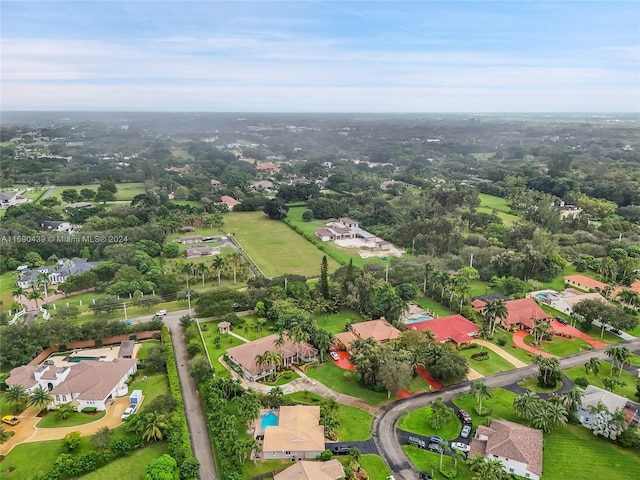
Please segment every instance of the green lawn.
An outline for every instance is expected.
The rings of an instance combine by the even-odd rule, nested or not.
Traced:
[[[578,377],[584,377],[588,379],[589,383],[600,388],[605,388],[602,379],[610,375],[612,367],[610,363],[601,361],[599,374],[597,377],[591,372],[587,377],[584,366],[574,367],[563,372],[567,377],[573,381]],[[614,393],[635,401],[639,400],[635,397],[636,387],[636,383],[637,379],[630,373],[623,370],[619,378],[627,384],[622,387],[616,387]],[[618,378],[617,372],[615,377]]]
[[[116,201],[130,201],[137,195],[145,192],[145,183],[120,183],[116,185],[118,190],[115,196]],[[62,186],[56,186],[50,196],[56,196],[61,200],[61,191],[69,189],[75,189],[78,193],[83,189],[97,190],[100,186],[97,184],[92,184],[88,185]]]
[[[360,465],[368,474],[370,480],[386,480],[389,475],[391,475],[391,472],[385,464],[383,460],[378,455],[370,454],[363,454],[360,459]],[[349,461],[349,456],[338,456],[337,458],[343,465],[345,469],[348,469]]]
[[[161,442],[152,444],[136,450],[129,456],[120,458],[97,470],[91,473],[78,478],[82,480],[108,480],[119,479],[142,480],[147,464],[152,460],[159,457],[168,452],[168,446],[166,442]]]
[[[402,430],[424,436],[438,435],[446,440],[451,440],[457,438],[461,429],[461,422],[452,411],[452,416],[447,423],[442,428],[437,430],[431,427],[430,422],[432,415],[432,410],[431,406],[427,406],[412,411],[400,421],[398,426]]]
[[[561,291],[565,290],[564,277],[567,276],[579,274],[592,278],[596,278],[597,274],[593,271],[589,270],[582,272],[578,272],[573,264],[568,264],[559,275],[555,277],[552,281],[548,282],[541,282],[540,289],[552,289],[557,291]]]
[[[503,419],[520,423],[521,421],[513,409],[513,400],[516,395],[508,390],[497,388],[493,388],[493,397],[488,399],[483,399],[483,409],[492,409],[491,418]],[[477,414],[475,409],[476,405],[476,400],[472,395],[468,394],[454,399],[454,403],[460,408],[466,410],[473,419],[473,425],[476,426],[484,422],[485,424],[489,417],[481,417]]]
[[[402,448],[419,471],[425,471],[431,474],[434,480],[447,480],[439,471],[440,461],[440,454],[426,450],[410,445],[406,445]],[[469,480],[473,477],[468,466],[462,461],[458,461],[457,465],[458,473],[455,478],[458,480]],[[453,462],[452,458],[445,456],[443,460],[443,467]]]
[[[324,253],[317,248],[282,222],[271,220],[262,212],[233,212],[224,216],[225,231],[234,233],[236,239],[258,264],[266,276],[277,276],[287,274],[297,274],[309,277],[319,277],[321,261]],[[340,264],[328,256],[329,271],[334,272]]]
[[[275,325],[272,321],[265,319],[266,322],[261,329],[257,329],[258,323],[257,325],[258,316],[254,314],[244,316],[240,316],[238,324],[234,325],[233,332],[249,340],[255,340],[275,333],[276,329]],[[209,323],[217,328],[217,324],[219,321]]]
[[[6,311],[10,310],[13,302],[13,297],[12,293],[17,287],[16,281],[13,276],[13,272],[6,272],[0,275],[0,301],[1,303],[0,307],[2,311]]]
[[[49,428],[68,427],[87,424],[98,420],[104,417],[107,411],[97,412],[94,414],[89,414],[78,412],[73,413],[65,420],[58,419],[54,411],[49,411],[37,424],[37,428]]]
[[[518,359],[528,364],[532,364],[533,362],[532,358],[533,354],[527,351],[516,346],[513,342],[513,334],[506,331],[502,329],[498,328],[495,334],[493,339],[488,339],[488,341],[494,344],[513,356]],[[502,338],[506,339],[506,343],[503,347],[497,343],[498,338]]]
[[[524,388],[533,392],[540,393],[552,393],[556,391],[562,386],[560,382],[556,387],[552,388],[546,388],[539,386],[537,377],[517,382],[518,385]]]
[[[336,432],[338,436],[339,441],[361,441],[371,439],[371,428],[373,417],[370,413],[356,407],[340,404],[338,407],[337,418],[340,424]],[[318,395],[310,392],[308,392],[305,397],[305,392],[297,392],[286,396],[295,402],[310,405],[317,405],[324,399]]]
[[[414,302],[422,306],[422,308],[430,312],[435,313],[437,318],[454,315],[456,313],[433,299],[420,295]]]
[[[589,331],[585,331],[580,324],[576,324],[576,328],[584,333],[585,333],[593,338],[609,344],[616,343],[622,341],[622,339],[616,335],[606,330],[605,329],[604,333],[601,339],[600,336],[601,331],[600,328],[593,326]],[[540,304],[542,310],[549,314],[553,316],[559,316],[569,321],[569,316],[547,305]]]
[[[570,339],[554,336],[552,341],[542,341],[542,348],[539,350],[561,357],[582,351],[585,349],[584,347],[589,345],[589,343],[579,338]],[[531,335],[527,335],[524,339],[524,343],[531,346],[533,342],[533,338]]]
[[[291,466],[294,462],[282,459],[275,459],[273,460],[260,460],[255,462],[247,460],[242,467],[242,478],[248,479],[258,475],[274,471],[278,471]]]
[[[271,377],[268,377],[268,381],[267,379],[260,380],[260,382],[268,386],[281,386],[289,383],[301,377],[297,373],[291,370],[287,370],[289,371],[280,372],[277,376],[275,381],[271,381]]]
[[[491,375],[497,373],[510,370],[515,368],[513,365],[505,360],[496,353],[486,348],[482,350],[488,352],[489,360],[481,360],[471,359],[471,355],[475,353],[479,353],[481,350],[480,345],[475,348],[471,348],[458,351],[469,360],[469,366],[473,369],[485,376]]]
[[[506,198],[491,195],[482,193],[478,194],[481,206],[502,211],[507,213],[511,213],[511,209]]]
[[[479,206],[476,210],[483,213],[493,214],[499,217],[506,226],[509,227],[513,226],[519,219],[519,217],[515,215],[499,210],[495,210],[491,207]]]
[[[227,349],[243,344],[244,342],[230,335],[220,334],[217,325],[218,321],[202,323],[201,327],[207,325],[207,330],[202,332],[209,353],[209,357],[216,375],[226,378],[230,378],[231,376],[230,372],[218,361],[219,357],[225,354]],[[220,343],[216,346],[215,341],[215,337],[220,337]]]
[[[360,385],[355,378],[355,372],[351,372],[352,377],[350,381],[346,380],[344,374],[346,371],[337,366],[331,361],[327,361],[321,365],[312,365],[307,369],[306,374],[310,377],[337,391],[363,400],[373,406],[380,406],[392,400],[387,398],[387,394],[382,392],[375,392],[367,388]]]
[[[363,321],[362,317],[355,311],[346,308],[341,310],[341,312],[336,314],[327,314],[319,312],[315,313],[314,317],[319,327],[333,334],[345,332],[347,323],[357,323]]]
[[[640,477],[640,455],[637,449],[622,448],[610,441],[593,435],[590,430],[578,425],[569,425],[544,434],[544,445],[543,472],[545,480],[595,479],[636,480]]]

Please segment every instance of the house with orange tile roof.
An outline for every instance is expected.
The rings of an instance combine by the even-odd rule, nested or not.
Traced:
[[[338,480],[345,477],[345,472],[341,463],[336,459],[332,459],[324,462],[314,461],[300,461],[288,468],[273,476],[274,480]]]
[[[531,298],[526,298],[522,299],[512,300],[504,303],[507,309],[507,317],[498,321],[506,328],[510,330],[517,329],[527,329],[532,330],[535,326],[535,321],[538,320],[550,321],[552,316],[543,311],[536,301]]]
[[[456,314],[451,316],[436,318],[414,323],[407,324],[407,329],[422,331],[430,330],[435,336],[436,341],[442,343],[452,341],[459,345],[470,342],[480,331],[480,327],[460,314]]]
[[[516,423],[504,420],[493,419],[489,426],[478,425],[475,438],[471,439],[469,456],[481,455],[491,460],[499,460],[502,464],[504,473],[513,474],[529,479],[538,480],[542,477],[543,457],[543,434],[542,430],[532,428]]]
[[[228,210],[232,211],[235,206],[241,203],[241,202],[230,196],[229,196],[223,195],[225,196],[221,196],[221,203],[225,204],[226,205]]]
[[[577,288],[584,291],[599,290],[604,290],[608,285],[604,283],[583,275],[577,274],[576,275],[566,276],[564,278],[564,283]]]
[[[336,334],[335,336],[338,344],[342,344],[348,351],[354,341],[360,339],[362,340],[370,338],[374,339],[377,343],[385,343],[399,337],[401,332],[384,318],[376,320],[352,324],[348,325],[348,331]]]
[[[273,173],[278,173],[279,171],[279,167],[271,163],[267,163],[257,166],[257,170],[260,171],[265,171]]]

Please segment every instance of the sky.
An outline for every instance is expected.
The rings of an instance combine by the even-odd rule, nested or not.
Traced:
[[[185,1],[60,1],[0,0],[0,110],[284,112],[640,112],[640,1],[429,1]]]

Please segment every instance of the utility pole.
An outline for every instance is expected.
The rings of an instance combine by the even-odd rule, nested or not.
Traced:
[[[412,255],[414,255],[415,245],[415,237],[412,241]]]
[[[127,312],[127,306],[126,302],[123,302],[124,313],[125,321],[128,321]]]
[[[472,267],[473,267],[473,253],[471,253],[470,258],[470,262],[469,266]]]
[[[387,264],[385,271],[385,282],[389,283],[388,282],[389,268],[389,267]]]
[[[189,279],[187,275],[186,280],[187,286],[187,290],[188,308],[189,316],[191,316],[191,305],[190,294],[189,283]]]

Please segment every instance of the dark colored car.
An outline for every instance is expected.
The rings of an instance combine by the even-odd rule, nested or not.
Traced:
[[[432,480],[432,478],[430,474],[426,472],[420,472],[419,475],[419,480]]]
[[[439,444],[444,443],[444,439],[441,437],[434,435],[429,438],[429,442]]]
[[[610,332],[611,332],[617,335],[621,334],[621,331],[619,329],[612,327],[611,329],[610,327]]]
[[[556,316],[555,319],[556,320],[560,323],[566,325],[568,324],[567,320],[562,317],[558,316]]]
[[[462,410],[462,409],[458,411],[458,415],[462,420],[465,424],[470,424],[472,423],[472,419],[468,413],[464,410]]]
[[[352,447],[347,445],[341,445],[336,447],[335,447],[331,450],[334,455],[348,455]]]

